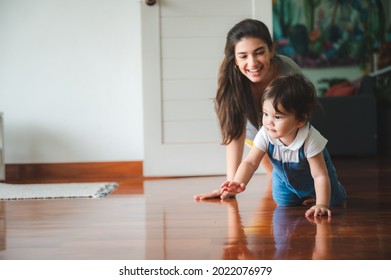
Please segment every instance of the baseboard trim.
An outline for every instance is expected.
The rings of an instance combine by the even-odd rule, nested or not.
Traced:
[[[12,164],[6,164],[5,172],[6,174],[6,182],[32,180],[30,181],[41,180],[57,180],[66,179],[83,180],[105,178],[103,179],[112,178],[122,178],[143,177],[143,161],[124,161],[122,162],[94,162],[72,163],[56,163]]]

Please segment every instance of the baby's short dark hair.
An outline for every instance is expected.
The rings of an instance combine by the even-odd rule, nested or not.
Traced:
[[[278,103],[288,112],[294,114],[297,119],[301,120],[308,121],[315,108],[319,106],[315,87],[310,81],[301,74],[295,73],[279,77],[272,81],[266,89],[262,97],[262,106],[266,99],[272,99],[274,108],[278,113]]]

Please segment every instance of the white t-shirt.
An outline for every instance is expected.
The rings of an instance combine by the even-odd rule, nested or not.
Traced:
[[[304,153],[307,158],[313,157],[323,151],[328,141],[328,140],[321,135],[313,126],[308,123],[300,128],[295,139],[289,146],[285,146],[279,139],[271,139],[263,127],[259,130],[256,136],[253,143],[258,148],[263,151],[267,153],[269,143],[274,144],[274,151],[272,157],[277,160],[281,160],[283,162],[299,162],[299,152],[300,148],[304,145]]]

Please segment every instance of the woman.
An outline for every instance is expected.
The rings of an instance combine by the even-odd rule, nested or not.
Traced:
[[[259,111],[261,107],[261,97],[268,84],[277,77],[291,73],[301,73],[300,69],[294,61],[287,57],[275,54],[273,42],[269,30],[263,22],[252,19],[245,19],[234,26],[227,34],[224,58],[219,69],[217,94],[215,101],[215,105],[222,135],[222,142],[226,147],[226,175],[228,181],[232,181],[242,159],[245,142],[251,146],[254,138],[260,127]],[[195,199],[213,198],[221,196],[221,191],[217,190],[211,193],[195,196]],[[264,169],[270,176],[272,169],[270,161],[265,157],[262,163]]]

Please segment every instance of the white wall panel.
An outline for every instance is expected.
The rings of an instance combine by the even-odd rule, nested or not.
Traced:
[[[251,15],[252,1],[236,0],[183,0],[179,1],[171,0],[161,0],[161,17],[187,17],[198,16],[203,17],[226,16],[236,16],[241,14],[246,15]]]
[[[232,17],[228,16],[222,17],[183,17],[161,18],[161,34],[162,38],[177,37],[186,37],[184,38],[193,37],[203,38],[210,37],[224,37],[231,27],[240,20],[250,16],[243,15]]]
[[[192,79],[196,80],[211,79],[217,79],[217,70],[221,62],[217,59],[203,58],[192,58],[188,58],[176,59],[162,59],[162,76],[163,80],[173,80]]]
[[[180,99],[184,100],[195,99],[204,99],[213,100],[216,94],[217,84],[216,79],[203,79],[202,81],[196,80],[192,80],[182,79],[180,80],[167,80],[163,82],[163,99],[165,100]]]
[[[185,121],[165,122],[165,131],[163,140],[165,144],[181,144],[188,143],[186,144],[214,143],[218,143],[220,140],[220,134],[219,134],[216,120],[209,121],[199,121],[195,122],[189,121]]]
[[[216,54],[220,53],[222,58],[224,49],[225,41],[224,37],[209,38],[211,37],[198,37],[184,38],[171,37],[167,38],[162,38],[162,58],[186,58],[190,57],[195,58],[211,58],[216,59]],[[196,48],[196,51],[193,49]]]
[[[207,99],[200,99],[198,100],[176,100],[164,101],[164,105],[165,109],[163,113],[163,117],[165,121],[196,121],[215,120],[216,118],[213,107],[214,105],[212,101]]]

